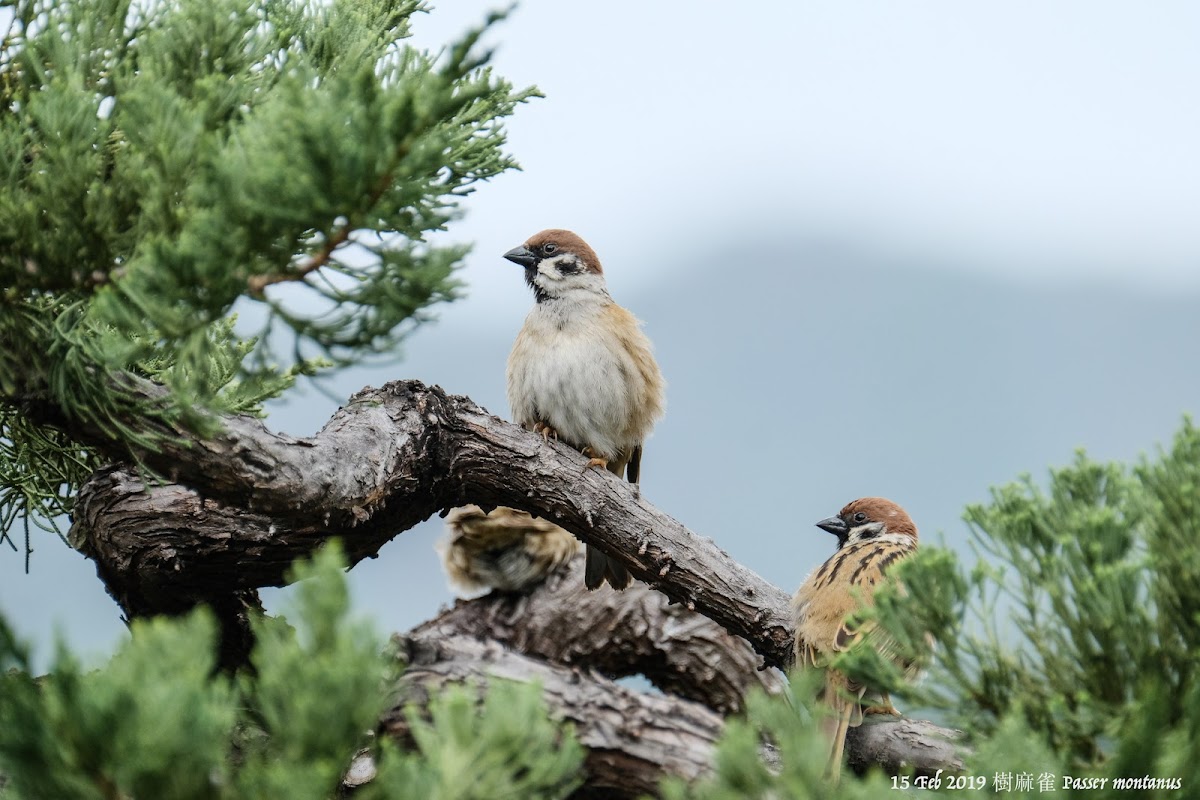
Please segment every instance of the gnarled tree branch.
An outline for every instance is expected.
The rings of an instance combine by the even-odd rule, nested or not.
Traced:
[[[472,401],[408,380],[359,392],[315,437],[300,439],[271,433],[255,418],[240,416],[226,419],[224,432],[208,441],[194,437],[165,442],[157,452],[137,453],[144,463],[181,485],[145,489],[129,474],[102,472],[81,491],[71,539],[96,560],[104,577],[121,585],[116,595],[156,596],[164,565],[169,565],[172,586],[192,587],[198,596],[215,596],[283,583],[286,566],[330,536],[342,536],[352,561],[374,555],[386,541],[439,511],[470,502],[485,506],[508,505],[551,520],[623,562],[635,577],[749,641],[771,666],[785,666],[792,656],[786,594],[648,503],[634,487],[600,470],[586,469],[583,456],[486,413]],[[87,428],[73,432],[119,453],[128,443],[113,443]],[[119,505],[124,524],[105,521]]]
[[[399,701],[391,713],[385,715],[381,728],[389,735],[406,738],[408,726],[402,709],[411,702],[421,706],[446,685],[472,681],[479,685],[493,678],[540,683],[552,716],[572,723],[580,743],[586,748],[587,795],[610,797],[634,797],[656,793],[658,782],[669,774],[693,780],[709,772],[712,749],[723,727],[721,716],[698,703],[669,695],[647,694],[628,689],[594,673],[553,664],[513,652],[498,644],[464,636],[401,638],[408,664],[400,684]]]
[[[583,557],[581,553],[528,593],[494,592],[472,600],[462,600],[430,621],[421,624],[407,635],[411,638],[435,639],[463,635],[497,642],[521,653],[566,666],[583,666],[613,678],[641,675],[665,692],[698,702],[724,715],[742,710],[748,690],[757,687],[776,694],[787,684],[779,670],[759,668],[761,660],[745,640],[732,635],[706,617],[670,602],[661,594],[637,582],[624,591],[587,591],[583,585]]]
[[[570,721],[588,753],[585,765],[588,775],[581,797],[634,797],[657,794],[657,786],[665,776],[694,780],[711,773],[713,752],[723,730],[723,718],[705,706],[679,696],[641,693],[619,685],[591,671],[546,661],[513,651],[494,641],[429,628],[396,639],[408,664],[399,685],[396,702],[381,722],[381,731],[404,740],[409,734],[404,709],[410,705],[422,706],[446,684],[472,683],[480,687],[493,678],[539,682],[552,717]],[[858,771],[876,765],[892,775],[911,768],[917,775],[931,775],[940,769],[962,769],[962,762],[957,750],[958,733],[920,721],[873,717],[847,735],[847,752],[850,766]],[[760,756],[775,769],[786,755],[765,744]]]
[[[609,643],[567,636],[557,645],[550,641],[550,624],[518,626],[514,616],[543,602],[575,608],[556,592],[573,592],[566,580],[546,588],[546,598],[489,598],[484,605],[459,607],[412,633],[416,682],[497,674],[497,665],[520,664],[523,676],[571,672],[580,696],[551,699],[565,717],[586,722],[586,692],[609,692],[604,678],[572,670],[568,663],[592,663],[614,674],[661,659],[658,678],[665,687],[723,710],[735,708],[747,685],[770,680],[749,667],[756,658],[743,646],[736,667],[748,673],[742,685],[724,673],[716,685],[700,691],[706,647],[726,648],[734,640],[692,619],[695,656],[673,661],[671,636],[645,619],[679,620],[692,609],[750,644],[768,666],[787,666],[792,646],[786,594],[649,504],[633,487],[600,470],[586,469],[583,456],[486,413],[471,401],[410,380],[360,392],[315,437],[300,439],[274,434],[254,417],[232,417],[220,435],[206,441],[183,433],[157,450],[134,455],[176,483],[147,486],[135,473],[118,467],[99,471],[80,492],[70,540],[95,560],[101,575],[128,615],[174,612],[197,602],[210,602],[240,618],[259,587],[283,584],[286,567],[330,537],[340,536],[352,562],[374,555],[385,542],[435,513],[461,504],[508,505],[551,520],[624,563],[634,576],[678,605],[673,611],[659,595],[642,586],[624,595],[579,595],[581,620],[596,620],[601,602],[614,617]],[[591,741],[593,769],[626,773],[640,759],[658,762],[649,772],[695,777],[721,727],[717,714],[681,696],[652,701],[623,689],[597,708],[596,730],[609,732]],[[847,749],[867,761],[915,764],[920,753],[945,753],[915,736],[909,722],[889,722],[853,734]],[[84,427],[70,432],[121,457],[129,446]],[[658,730],[680,746],[656,753],[640,750]],[[534,655],[503,650],[500,640]],[[487,629],[493,643],[471,640]],[[880,755],[899,742],[901,755]],[[557,634],[571,629],[559,621]]]

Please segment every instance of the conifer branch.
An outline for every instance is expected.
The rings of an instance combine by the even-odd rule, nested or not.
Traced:
[[[411,704],[422,706],[447,686],[471,682],[479,686],[495,678],[525,682],[538,681],[552,717],[570,721],[581,744],[587,749],[585,789],[596,797],[635,798],[657,793],[659,782],[668,775],[694,780],[710,773],[712,752],[723,728],[722,717],[701,704],[670,695],[650,694],[631,690],[593,673],[553,664],[510,651],[500,645],[466,636],[398,638],[407,666],[398,688],[399,702],[380,724],[385,734],[404,740],[410,735],[404,708]]]
[[[410,704],[423,705],[447,685],[471,682],[479,687],[496,678],[539,683],[552,717],[569,720],[588,753],[586,791],[605,797],[632,798],[656,794],[662,778],[674,777],[692,781],[712,773],[714,749],[724,729],[723,717],[698,702],[671,694],[655,694],[633,691],[591,671],[547,661],[513,651],[498,642],[444,629],[433,632],[426,629],[395,638],[407,667],[399,683],[397,703],[381,722],[382,731],[403,740],[410,735],[404,710]],[[918,776],[963,769],[960,733],[924,721],[874,717],[847,735],[847,754],[851,767],[861,771],[876,766],[891,774],[912,769]],[[758,756],[771,768],[777,769],[784,755],[765,743]]]
[[[743,710],[746,695],[755,687],[777,695],[787,684],[780,671],[760,668],[760,659],[744,639],[732,635],[705,617],[678,604],[671,604],[662,594],[637,581],[624,591],[587,591],[583,586],[583,557],[581,553],[528,593],[492,592],[480,598],[457,601],[454,606],[409,632],[410,637],[470,636],[500,643],[514,651],[555,663],[585,666],[612,678],[642,676],[664,692],[698,702],[723,715]]]
[[[566,626],[548,617],[543,623],[507,633],[491,626],[516,604],[527,619],[530,608],[569,608],[628,603],[628,614],[664,614],[678,618],[693,609],[749,644],[769,666],[787,666],[792,646],[787,595],[657,509],[615,476],[586,468],[584,456],[488,414],[473,402],[412,380],[360,391],[316,436],[303,440],[272,433],[257,419],[238,415],[224,419],[224,432],[205,441],[178,430],[155,451],[138,452],[144,463],[171,475],[176,483],[148,487],[137,475],[118,467],[98,471],[80,492],[70,541],[96,561],[102,579],[129,615],[176,613],[200,601],[235,612],[254,603],[253,589],[283,583],[290,563],[332,537],[341,537],[350,563],[375,555],[385,542],[437,511],[470,502],[517,507],[553,520],[622,561],[645,585],[610,601],[598,593],[572,592],[565,580],[549,583],[529,598],[488,598],[464,605],[415,630],[409,638],[426,642],[482,636],[499,648],[505,640],[551,671],[594,665],[615,674],[645,667],[613,660],[600,643],[547,644],[548,631]],[[934,768],[959,764],[956,745],[940,743],[949,733],[908,720],[890,722],[885,734],[860,750],[865,760],[893,765],[922,752]],[[772,682],[764,676],[742,676],[731,697],[697,688],[703,679],[685,667],[666,687],[679,694],[670,702],[730,710],[748,686]],[[117,455],[128,444],[104,439],[99,431],[84,429],[72,432]],[[459,677],[491,674],[483,666],[441,665]],[[226,622],[225,642],[240,643],[236,612]],[[665,642],[646,663],[688,644]],[[755,659],[747,646],[737,669],[753,670]],[[588,745],[600,753],[621,744],[613,739]],[[609,632],[620,638],[621,614],[618,610]],[[721,646],[735,653],[743,646],[731,638]],[[721,729],[706,733],[705,755]],[[669,609],[652,589],[678,604]]]
[[[253,275],[248,280],[248,289],[251,296],[260,297],[267,286],[285,282],[301,281],[310,274],[328,264],[335,250],[347,242],[356,227],[348,218],[347,220],[319,251],[296,269],[288,272],[265,275]],[[374,207],[392,184],[395,170],[408,152],[408,145],[400,147],[394,165],[381,178],[369,197],[367,208]]]
[[[250,276],[247,282],[249,294],[255,297],[261,297],[266,287],[277,283],[301,281],[310,274],[328,264],[334,251],[348,240],[353,229],[348,222],[338,230],[335,235],[329,238],[321,250],[308,259],[295,269],[287,272]]]
[[[260,420],[246,416],[224,417],[224,432],[205,440],[183,430],[163,429],[155,450],[139,450],[126,439],[112,440],[103,430],[85,426],[70,432],[119,458],[135,457],[176,484],[145,492],[136,477],[120,472],[101,472],[80,491],[71,538],[120,582],[119,592],[152,599],[165,579],[159,570],[168,566],[171,593],[219,594],[281,584],[288,565],[329,537],[342,536],[351,563],[374,555],[388,540],[437,512],[466,503],[512,506],[546,518],[620,559],[638,579],[749,641],[771,667],[788,665],[792,646],[786,594],[653,506],[632,487],[608,474],[586,468],[586,459],[575,451],[496,418],[469,400],[411,380],[357,393],[314,438],[300,439],[269,432]],[[153,397],[160,389],[144,382],[142,391]]]

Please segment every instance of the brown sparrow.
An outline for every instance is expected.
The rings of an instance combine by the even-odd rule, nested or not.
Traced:
[[[548,521],[533,517],[525,512],[505,507],[498,507],[485,514],[478,506],[470,505],[451,510],[447,516],[447,537],[437,544],[450,584],[466,596],[477,596],[489,590],[520,592],[532,588],[566,563],[579,551],[579,542],[572,534]]]
[[[507,365],[507,393],[514,421],[543,435],[556,438],[590,456],[589,466],[605,468],[638,484],[643,443],[665,408],[665,385],[650,344],[634,315],[614,302],[607,291],[601,264],[594,251],[577,235],[567,230],[551,229],[540,232],[503,255],[506,259],[522,266],[536,301],[517,337]],[[622,565],[589,546],[586,552],[585,585],[592,590],[607,580],[617,590],[628,586],[632,577]]]
[[[838,537],[838,549],[823,565],[810,574],[791,600],[795,631],[795,664],[804,668],[826,668],[822,701],[832,712],[821,723],[830,741],[826,773],[835,783],[839,777],[847,728],[861,724],[864,712],[861,700],[869,687],[851,681],[846,675],[826,667],[835,655],[846,650],[861,635],[883,656],[896,660],[895,644],[881,629],[869,624],[855,628],[847,625],[847,618],[861,607],[873,604],[875,589],[886,580],[886,568],[917,550],[917,529],[907,513],[898,505],[884,498],[870,497],[849,502],[838,515],[818,522],[816,526]],[[866,708],[866,713],[897,713],[884,692],[881,706]],[[896,662],[911,677],[915,676],[915,665]]]

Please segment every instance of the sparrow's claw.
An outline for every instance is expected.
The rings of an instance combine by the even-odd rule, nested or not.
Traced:
[[[890,715],[900,717],[903,715],[888,701],[885,704],[868,706],[862,709],[862,714],[865,716],[878,714],[879,715]]]
[[[540,422],[534,423],[532,428],[533,432],[541,434],[545,442],[547,442],[552,438],[557,442],[559,438],[557,431],[546,423]]]
[[[582,448],[581,453],[590,458],[585,468],[597,467],[601,469],[607,469],[608,464],[607,460],[596,456],[596,452],[589,446]]]

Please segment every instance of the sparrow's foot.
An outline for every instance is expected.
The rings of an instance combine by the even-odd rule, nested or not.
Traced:
[[[559,438],[557,431],[546,423],[540,422],[535,422],[532,428],[533,432],[541,434],[547,443],[552,438],[557,442]]]
[[[606,470],[609,462],[605,459],[597,457],[595,451],[590,447],[584,447],[581,451],[583,455],[589,457],[589,461],[585,468],[597,467]]]
[[[871,715],[890,715],[900,717],[903,715],[888,701],[884,704],[878,705],[873,705],[863,708],[862,712],[864,716]]]

